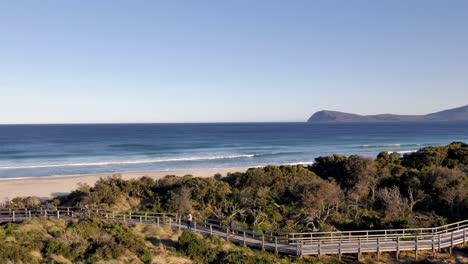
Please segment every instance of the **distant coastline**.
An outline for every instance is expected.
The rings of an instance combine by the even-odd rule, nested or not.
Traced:
[[[310,123],[371,123],[394,122],[447,122],[468,121],[468,105],[466,105],[461,107],[449,109],[424,115],[401,115],[389,114],[367,115],[361,115],[350,113],[335,111],[323,110],[315,113],[306,121]]]

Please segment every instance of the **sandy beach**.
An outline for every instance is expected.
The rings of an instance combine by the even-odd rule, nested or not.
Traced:
[[[0,180],[0,202],[6,201],[16,197],[35,196],[44,199],[66,194],[76,189],[79,183],[85,183],[92,186],[95,182],[101,178],[108,177],[119,173],[123,179],[133,179],[145,176],[151,177],[155,179],[161,178],[167,175],[172,175],[183,176],[189,174],[198,177],[210,177],[217,173],[219,173],[224,176],[229,172],[239,172],[246,171],[247,168],[224,168],[222,169],[203,169],[172,171],[133,172],[116,173],[102,174],[86,175],[70,176],[47,178],[10,179],[4,180]]]

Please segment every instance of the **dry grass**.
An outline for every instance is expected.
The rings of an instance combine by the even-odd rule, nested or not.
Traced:
[[[143,234],[147,237],[154,237],[161,240],[163,239],[172,241],[177,242],[182,232],[178,231],[175,231],[168,227],[163,227],[152,225],[148,225],[146,226],[142,226],[138,227],[138,226],[135,228],[140,228],[142,234]]]
[[[42,255],[40,251],[31,251],[30,254],[33,258],[40,260],[42,260]]]
[[[57,263],[64,264],[71,264],[72,262],[61,255],[55,255],[53,254],[49,256],[49,258]]]
[[[173,256],[157,255],[158,256],[154,257],[151,263],[154,264],[189,264],[193,262],[191,260],[186,258]]]
[[[130,256],[127,255],[114,260],[104,260],[96,262],[96,264],[144,264],[138,258],[138,257],[130,255]]]

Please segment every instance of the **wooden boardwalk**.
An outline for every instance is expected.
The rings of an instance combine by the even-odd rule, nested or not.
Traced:
[[[430,250],[434,254],[447,247],[450,252],[455,245],[468,243],[468,220],[458,222],[438,227],[428,228],[376,230],[348,231],[302,233],[261,234],[245,230],[234,230],[234,233],[229,234],[225,225],[215,221],[193,222],[192,228],[193,232],[221,237],[238,244],[277,253],[300,256],[309,255],[338,255],[340,259],[343,254],[357,254],[358,258],[364,253],[377,253],[377,257],[383,252],[395,252],[397,260],[401,251],[414,251],[416,258],[419,250]],[[32,218],[59,218],[67,220],[77,220],[84,219],[92,215],[108,221],[125,223],[131,225],[138,224],[168,226],[174,229],[187,230],[187,225],[183,222],[178,214],[170,213],[119,213],[101,210],[91,211],[79,208],[59,208],[52,210],[38,209],[0,210],[0,222],[14,222]]]

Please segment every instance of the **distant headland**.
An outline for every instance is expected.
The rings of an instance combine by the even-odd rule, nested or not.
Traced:
[[[309,118],[307,122],[312,123],[362,123],[385,122],[435,122],[458,121],[468,121],[468,105],[466,105],[461,107],[450,109],[424,115],[400,115],[390,114],[368,115],[361,115],[343,112],[323,110],[315,113]]]

